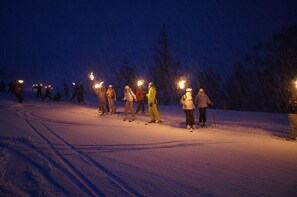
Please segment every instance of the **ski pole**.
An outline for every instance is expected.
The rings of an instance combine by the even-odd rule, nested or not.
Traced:
[[[215,111],[215,107],[213,103],[213,110],[212,108],[213,112],[213,115],[214,127],[216,126]]]

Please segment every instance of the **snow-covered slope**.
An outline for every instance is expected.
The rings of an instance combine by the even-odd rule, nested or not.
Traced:
[[[208,109],[208,118],[211,127],[199,129],[192,133],[183,128],[185,123],[183,111],[178,107],[159,106],[159,110],[164,123],[144,125],[149,119],[147,114],[138,116],[135,122],[123,122],[123,103],[118,103],[118,114],[111,116],[99,117],[96,107],[96,103],[90,100],[83,106],[68,102],[50,103],[32,99],[21,105],[16,103],[14,97],[4,97],[0,94],[0,148],[0,196],[7,196],[297,196],[297,143],[284,140],[283,136],[287,134],[289,127],[287,118],[285,114],[273,114],[229,111]]]

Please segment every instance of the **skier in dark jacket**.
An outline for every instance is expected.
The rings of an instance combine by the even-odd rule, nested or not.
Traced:
[[[51,86],[47,86],[45,92],[45,97],[44,95],[43,100],[45,100],[45,98],[49,98],[50,102],[52,100],[51,93],[52,93],[51,90]]]
[[[36,88],[37,92],[36,93],[36,97],[41,98],[42,98],[42,86],[39,82],[39,84],[37,84]]]
[[[21,80],[17,80],[19,81],[16,81],[13,92],[15,92],[13,93],[17,96],[19,103],[23,103],[23,81]]]
[[[53,99],[55,101],[61,101],[61,96],[60,92],[57,92]]]
[[[70,95],[68,86],[65,82],[64,85],[64,89],[65,97],[69,97]]]
[[[84,97],[84,90],[83,83],[81,82],[78,87],[77,96],[77,102],[80,104],[85,104]]]
[[[76,96],[77,98],[77,95],[79,91],[79,85],[74,83],[73,82],[74,87],[74,91],[73,95],[70,100],[71,102]]]
[[[289,101],[289,110],[288,117],[290,124],[290,130],[289,134],[287,138],[287,140],[291,140],[296,141],[297,135],[297,98],[295,97],[291,97],[291,99]]]

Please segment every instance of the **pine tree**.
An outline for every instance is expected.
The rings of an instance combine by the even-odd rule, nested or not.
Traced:
[[[168,36],[165,24],[164,24],[161,30],[160,37],[155,47],[155,52],[154,63],[151,67],[149,71],[150,78],[152,79],[155,84],[157,88],[159,101],[164,104],[174,103],[177,101],[177,97],[178,93],[176,88],[176,84],[178,79],[178,75],[180,70],[181,64],[178,60],[174,61],[171,56],[169,48]]]
[[[129,60],[126,56],[123,60],[122,65],[118,71],[116,75],[117,76],[118,86],[119,86],[118,89],[120,89],[124,88],[125,85],[129,85],[130,87],[134,87],[135,82],[136,78],[136,69],[130,65]]]

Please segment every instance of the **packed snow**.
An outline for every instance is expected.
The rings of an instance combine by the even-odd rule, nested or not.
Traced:
[[[163,123],[145,124],[149,119],[148,113],[137,115],[136,121],[131,122],[123,121],[123,102],[117,102],[117,114],[104,116],[98,114],[96,98],[90,96],[86,105],[79,105],[68,101],[56,102],[51,102],[34,99],[33,95],[28,94],[23,104],[18,104],[13,95],[7,96],[0,95],[0,109],[1,113],[0,122],[0,196],[297,196],[297,143],[284,140],[290,128],[286,114],[261,113],[220,110],[209,108],[207,112],[209,127],[196,129],[193,133],[185,128],[185,115],[179,106],[158,106]]]

